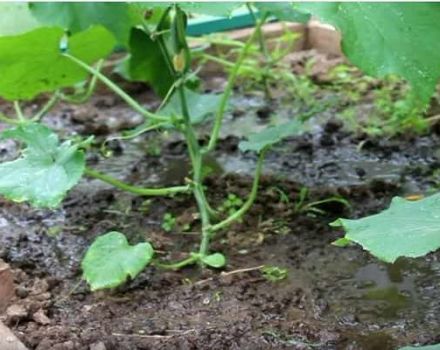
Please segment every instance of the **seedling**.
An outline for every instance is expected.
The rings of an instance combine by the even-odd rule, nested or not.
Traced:
[[[299,193],[297,200],[295,204],[294,209],[296,213],[306,213],[322,215],[325,214],[325,210],[319,208],[319,206],[324,204],[331,203],[339,203],[348,208],[352,207],[347,200],[339,196],[333,196],[320,200],[310,202],[306,201],[308,200],[309,191],[307,187],[302,187]]]
[[[176,218],[172,215],[173,214],[166,212],[163,218],[161,227],[167,232],[170,232],[175,228],[176,224]]]
[[[240,209],[244,203],[242,199],[236,195],[232,193],[229,193],[227,197],[221,206],[220,205],[219,211],[220,211],[228,215],[232,215]]]
[[[286,279],[288,275],[288,270],[277,266],[264,266],[261,270],[262,273],[264,278],[271,282],[277,282],[281,280]]]

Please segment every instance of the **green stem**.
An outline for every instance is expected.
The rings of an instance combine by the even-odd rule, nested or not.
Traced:
[[[180,85],[178,88],[185,125],[184,129],[184,133],[187,143],[193,170],[193,193],[197,203],[201,218],[202,226],[202,241],[199,250],[199,254],[204,257],[208,254],[210,235],[208,228],[210,227],[210,210],[203,187],[202,180],[202,155],[200,151],[200,146],[198,142],[191,122],[185,93],[184,86]]]
[[[0,121],[6,123],[6,124],[15,125],[19,125],[22,123],[18,120],[14,119],[8,117],[1,113],[0,114]]]
[[[86,91],[81,95],[61,95],[61,98],[66,101],[73,104],[81,104],[87,101],[92,95],[95,90],[97,84],[98,78],[97,74],[93,74],[92,78],[90,81]],[[96,71],[100,72],[102,68],[104,61],[105,60],[99,60],[96,66]]]
[[[84,62],[73,56],[69,54],[65,53],[64,56],[68,58],[80,66],[88,72],[96,76],[109,88],[117,94],[129,105],[137,112],[145,117],[150,118],[157,121],[169,121],[170,118],[154,114],[145,109],[136,101],[132,98],[124,91],[104,75],[95,69]]]
[[[168,264],[156,263],[155,265],[161,268],[174,270],[178,270],[186,266],[191,265],[197,262],[198,260],[197,256],[193,255],[191,255],[191,256],[179,262]]]
[[[177,193],[190,192],[190,186],[178,186],[166,188],[159,188],[155,189],[145,188],[135,186],[127,184],[117,179],[110,176],[89,168],[85,168],[85,173],[87,176],[95,178],[107,183],[124,191],[143,196],[164,196],[173,195]]]
[[[209,231],[211,237],[215,232],[220,230],[228,226],[234,222],[238,220],[250,209],[254,202],[256,198],[258,190],[259,181],[261,174],[266,152],[267,150],[265,149],[261,151],[259,156],[255,172],[252,188],[248,198],[241,208],[235,212],[230,216],[224,220],[210,227]]]
[[[18,120],[21,122],[25,121],[25,118],[22,110],[18,101],[14,101],[14,107]]]
[[[60,97],[58,92],[55,92],[42,108],[41,108],[39,112],[37,112],[31,120],[34,122],[40,121],[52,108],[58,102],[59,98]]]
[[[228,68],[234,68],[235,64],[234,63],[224,59],[208,54],[205,53],[200,56],[204,59],[212,61],[222,65]],[[242,65],[242,69],[244,69],[248,72],[253,72],[256,70],[255,69],[249,66],[246,66]]]
[[[258,32],[268,17],[266,13],[258,22],[252,34],[243,47],[237,60],[231,72],[230,73],[226,87],[221,99],[218,110],[216,114],[214,125],[208,145],[204,152],[205,153],[211,152],[216,146],[219,136],[227,104],[232,93],[233,88],[240,68],[244,61]]]
[[[269,87],[268,77],[272,63],[272,59],[269,53],[263,33],[262,28],[258,28],[257,37],[259,42],[260,50],[264,57],[265,64],[262,70],[263,85],[264,85],[266,99],[271,99],[270,86]],[[246,5],[249,11],[255,22],[257,22],[258,19],[251,6],[248,2]]]

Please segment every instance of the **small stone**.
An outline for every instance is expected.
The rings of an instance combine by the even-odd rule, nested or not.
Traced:
[[[25,298],[29,295],[29,291],[25,288],[20,286],[18,287],[17,288],[15,294],[20,298],[24,299]]]
[[[8,320],[12,322],[16,322],[21,320],[27,317],[28,313],[26,309],[21,305],[13,304],[7,308],[6,313]]]
[[[106,348],[105,344],[101,341],[99,342],[97,342],[90,345],[90,350],[106,350]]]
[[[33,314],[33,320],[38,323],[42,325],[47,325],[51,323],[50,319],[47,317],[43,310],[44,309],[39,309],[38,311]]]

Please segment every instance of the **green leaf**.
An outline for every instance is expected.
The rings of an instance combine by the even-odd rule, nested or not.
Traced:
[[[342,48],[349,60],[368,74],[381,77],[391,73],[399,75],[408,80],[416,94],[426,103],[433,93],[440,74],[440,39],[440,23],[439,19],[440,3],[401,3],[397,2],[379,3],[358,3],[342,2],[315,3],[298,3],[299,9],[307,10],[322,20],[335,26],[342,32]]]
[[[90,28],[91,26],[100,25],[104,27],[113,34],[120,44],[128,46],[131,28],[136,24],[135,15],[132,13],[128,4],[121,2],[35,2],[29,4],[30,9],[35,17],[43,24],[53,26],[58,26],[68,30],[72,33],[76,33]]]
[[[408,346],[398,349],[401,350],[440,350],[440,344],[436,344],[436,345],[417,346]]]
[[[92,291],[110,288],[114,288],[124,283],[128,277],[135,278],[147,265],[153,257],[154,251],[151,245],[147,242],[131,246],[124,235],[120,232],[112,231],[97,238],[89,248],[81,264],[83,271],[83,277],[89,283]]]
[[[9,100],[31,99],[43,92],[53,91],[62,87],[67,87],[86,79],[88,73],[63,55],[60,49],[60,44],[65,32],[60,28],[39,28],[27,33],[15,36],[0,37],[0,69],[1,73],[0,86],[0,96]],[[102,27],[93,27],[88,30],[74,35],[69,40],[69,53],[89,64],[109,54],[114,46],[114,40],[110,33]]]
[[[220,253],[215,253],[208,255],[201,258],[201,261],[207,265],[214,268],[220,268],[225,266],[226,264],[226,259],[224,255]]]
[[[189,89],[185,88],[185,94],[188,106],[188,111],[191,117],[191,121],[194,125],[205,120],[208,115],[215,113],[222,96],[221,94],[199,94]],[[182,110],[179,95],[176,91],[166,105],[160,110],[159,114],[165,116],[182,117]]]
[[[185,11],[189,13],[201,14],[211,16],[223,17],[227,17],[231,16],[233,10],[242,5],[244,2],[218,2],[212,3],[208,2],[202,3],[204,2],[199,2],[195,3],[178,3],[179,6]]]
[[[339,219],[331,225],[333,226],[342,226],[346,232],[345,238],[357,243],[381,260],[392,263],[399,257],[419,257],[440,248],[440,193],[418,201],[409,201],[399,197],[394,198],[389,208],[378,214],[356,220]]]
[[[9,199],[18,202],[28,201],[36,207],[55,207],[59,204],[66,194],[80,179],[84,171],[85,165],[84,153],[68,141],[60,144],[57,135],[47,127],[36,123],[32,123],[6,130],[1,134],[1,138],[11,138],[25,143],[27,147],[23,151],[21,157],[16,160],[0,164],[0,193]]]
[[[257,2],[253,5],[262,13],[267,12],[276,17],[278,20],[283,21],[293,22],[306,23],[308,22],[311,16],[309,13],[302,12],[295,9],[292,3],[288,2]]]
[[[132,32],[129,45],[131,54],[126,62],[127,66],[126,71],[131,80],[146,82],[150,83],[158,95],[165,96],[172,85],[174,81],[173,77],[162,54],[158,42],[154,41],[141,29],[133,29]]]
[[[10,35],[14,35],[26,32],[36,28],[40,25],[36,19],[34,18],[29,10],[27,3],[23,2],[0,2],[0,36]]]
[[[278,142],[287,137],[294,135],[298,135],[304,131],[304,127],[302,122],[296,119],[292,121],[284,124],[275,126],[269,127],[258,133],[252,134],[249,136],[247,141],[243,141],[239,143],[239,147],[242,152],[249,151],[261,152],[265,148],[270,146]]]
[[[344,247],[348,246],[353,243],[352,242],[351,240],[344,237],[342,237],[332,242],[331,244],[338,247]]]
[[[233,10],[241,6],[243,2],[181,2],[145,2],[143,3],[136,3],[138,4],[146,9],[161,8],[166,8],[175,4],[176,4],[183,10],[188,13],[197,14],[220,17],[229,17]]]

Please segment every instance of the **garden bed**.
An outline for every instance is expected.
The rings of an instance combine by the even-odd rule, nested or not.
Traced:
[[[243,220],[219,236],[213,244],[213,250],[223,252],[229,259],[224,273],[193,268],[172,272],[149,267],[133,281],[113,291],[92,294],[81,278],[80,261],[86,249],[97,236],[110,230],[124,231],[132,243],[145,240],[152,242],[159,256],[178,259],[198,243],[198,225],[193,214],[197,212],[192,196],[178,196],[173,199],[146,199],[121,192],[96,180],[84,180],[72,190],[60,209],[53,211],[35,209],[1,200],[0,217],[0,257],[11,265],[17,291],[7,312],[0,317],[29,349],[127,350],[136,349],[393,349],[406,344],[439,342],[440,304],[440,265],[438,252],[419,259],[400,259],[393,265],[378,262],[357,246],[339,248],[329,244],[343,234],[327,225],[338,217],[361,217],[387,207],[393,195],[410,196],[424,194],[437,185],[435,171],[439,165],[439,137],[434,131],[422,135],[398,134],[388,137],[374,137],[348,129],[340,119],[340,106],[326,109],[313,116],[310,131],[301,136],[288,139],[269,153],[256,204]],[[209,199],[220,206],[229,193],[245,199],[250,188],[256,157],[238,151],[240,137],[258,129],[270,114],[284,119],[308,107],[276,99],[267,102],[261,94],[237,89],[223,131],[220,146],[210,161],[211,173],[207,179]],[[154,133],[131,142],[112,141],[107,145],[114,157],[106,159],[97,149],[87,162],[95,167],[132,183],[155,185],[177,185],[189,174],[184,141],[174,136]],[[83,107],[60,105],[44,120],[52,127],[72,133],[99,133],[101,141],[125,128],[133,127],[141,121],[118,99],[103,91]],[[259,270],[263,264],[288,270],[287,278],[271,282]],[[351,209],[337,201],[317,206],[323,213],[313,213],[306,204],[337,195],[349,201]],[[145,88],[133,86],[131,93],[145,103],[158,104]],[[2,144],[2,161],[16,156],[15,144],[8,142]],[[177,223],[168,233],[162,229],[165,213],[171,213]],[[303,206],[298,206],[301,188],[309,187],[309,196]],[[314,92],[319,104],[330,96],[323,87]],[[221,90],[222,78],[211,77],[211,90]],[[371,102],[366,95],[358,104],[368,106]]]

